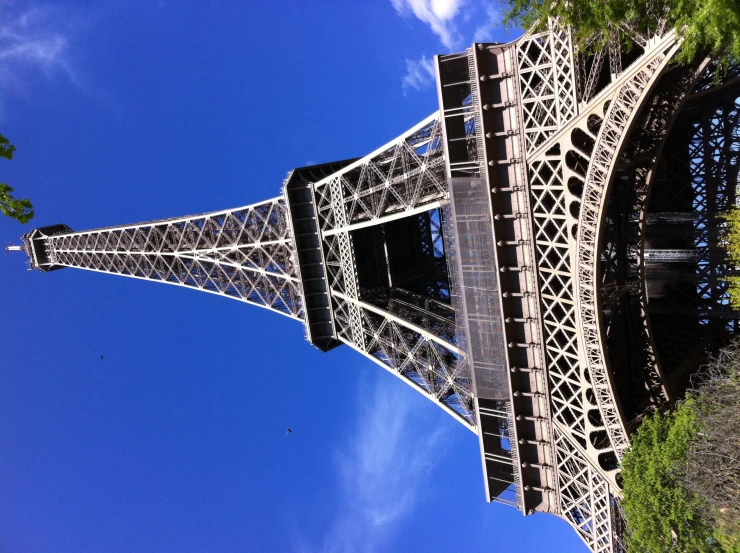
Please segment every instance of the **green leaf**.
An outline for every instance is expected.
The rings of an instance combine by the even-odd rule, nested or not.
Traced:
[[[656,33],[662,18],[683,40],[678,60],[687,63],[708,53],[723,66],[740,62],[740,2],[733,0],[584,0],[553,1],[533,0],[504,0],[504,26],[519,25],[526,29],[532,27],[544,28],[549,18],[558,18],[560,23],[572,27],[573,41],[582,49],[588,42],[590,52],[601,48],[610,33],[617,32],[623,41],[628,42],[627,36],[620,30],[622,22],[628,22],[631,27],[641,34],[652,35]]]
[[[0,157],[3,157],[9,160],[13,158],[13,153],[16,149],[16,147],[10,143],[8,139],[1,135],[0,136]]]

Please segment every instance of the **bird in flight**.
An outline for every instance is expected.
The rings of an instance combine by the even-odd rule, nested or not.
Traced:
[[[287,428],[286,435],[292,433],[292,429],[291,428]]]
[[[100,355],[100,360],[103,360],[104,359],[104,355]]]

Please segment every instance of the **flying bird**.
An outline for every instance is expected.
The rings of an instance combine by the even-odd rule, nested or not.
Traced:
[[[287,428],[286,435],[292,433],[292,429],[291,428]]]
[[[104,356],[102,355],[100,355],[100,359],[103,360],[104,358]]]

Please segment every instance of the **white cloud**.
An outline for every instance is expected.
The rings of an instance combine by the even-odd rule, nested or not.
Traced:
[[[461,39],[455,24],[454,19],[465,0],[390,0],[393,6],[399,15],[406,16],[413,14],[418,19],[427,24],[430,28],[439,38],[444,47],[451,50],[459,46]]]
[[[340,483],[340,496],[339,509],[319,550],[323,553],[372,553],[380,550],[392,539],[394,531],[424,497],[436,460],[440,458],[446,429],[428,431],[428,424],[424,424],[425,414],[413,412],[402,384],[382,379],[372,392],[362,394],[363,400],[348,440],[337,453],[336,460]],[[301,549],[308,550],[303,542]]]
[[[405,59],[406,73],[403,78],[403,88],[405,96],[410,88],[420,90],[435,83],[435,71],[432,59],[422,55],[420,59],[416,60]]]
[[[446,50],[460,51],[474,42],[492,42],[500,31],[501,15],[495,3],[490,0],[389,0],[400,17],[415,17],[426,24],[437,37]],[[434,71],[431,57],[424,55],[419,59],[406,59],[406,72],[403,78],[403,92],[406,96],[410,89],[421,90],[434,84]]]
[[[12,3],[4,3],[3,8],[3,19],[0,25],[0,101],[11,92],[21,96],[28,94],[29,81],[38,73],[51,80],[61,74],[83,93],[91,95],[91,89],[75,68],[70,52],[70,35],[75,24],[74,18],[66,16],[58,9],[47,7],[28,8],[13,14]]]

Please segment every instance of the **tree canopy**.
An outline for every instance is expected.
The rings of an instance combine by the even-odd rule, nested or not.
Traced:
[[[15,189],[4,183],[0,183],[0,212],[24,224],[34,217],[33,207],[31,203],[27,198],[17,199],[11,194]],[[0,157],[11,160],[16,149],[4,136],[0,135]]]
[[[730,261],[734,267],[740,266],[740,209],[736,208],[732,208],[724,213],[722,217],[726,224],[726,231],[725,239],[723,243]],[[736,309],[740,309],[740,275],[736,274],[736,270],[733,269],[730,274],[724,277],[728,284],[728,289],[730,296],[730,303]]]
[[[620,26],[625,22],[634,30],[646,36],[654,35],[663,20],[668,29],[673,29],[683,40],[679,60],[690,63],[699,54],[708,53],[726,65],[740,62],[740,2],[735,0],[543,0],[504,0],[507,9],[504,19],[505,25],[518,24],[527,29],[534,25],[543,27],[551,16],[572,27],[576,44],[583,48],[590,43],[596,47],[614,32],[620,32]]]
[[[658,413],[644,419],[632,442],[632,447],[622,462],[622,475],[624,486],[624,506],[628,531],[627,539],[628,549],[648,553],[663,553],[671,551],[712,552],[709,540],[713,537],[710,527],[702,517],[700,502],[678,484],[674,474],[674,468],[685,462],[688,445],[697,432],[696,416],[690,402],[681,405],[674,413]]]
[[[740,507],[737,500],[740,495],[740,437],[737,432],[740,420],[740,340],[722,349],[700,372],[700,386],[689,391],[686,401],[682,402],[671,412],[654,414],[644,418],[632,441],[632,447],[623,459],[622,472],[624,499],[622,503],[626,517],[628,550],[643,553],[665,553],[681,551],[687,553],[740,553]]]
[[[713,522],[715,536],[727,552],[740,553],[740,472],[740,436],[737,431],[740,426],[740,340],[722,349],[701,371],[701,386],[689,392],[698,430],[691,440],[685,462],[676,471],[679,484],[703,503],[705,517]]]

